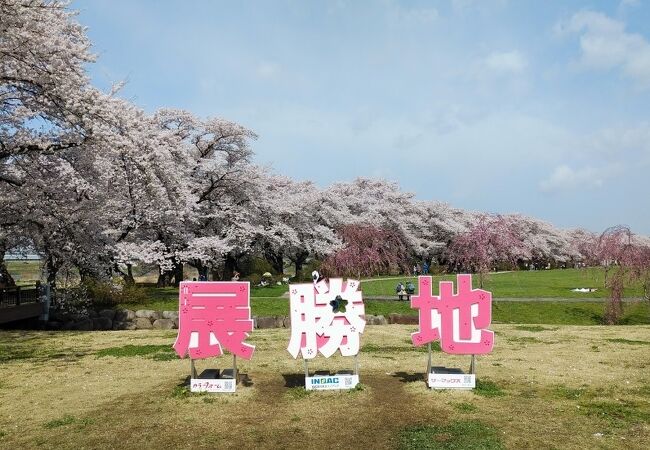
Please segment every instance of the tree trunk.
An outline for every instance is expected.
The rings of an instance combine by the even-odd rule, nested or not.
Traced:
[[[200,260],[194,260],[188,263],[190,264],[190,265],[197,269],[198,273],[198,281],[208,281],[208,267]]]
[[[174,286],[179,286],[180,282],[184,280],[184,266],[183,262],[176,262],[176,263],[173,269]]]
[[[166,287],[170,285],[171,273],[172,272],[161,270],[159,266],[159,274],[157,282],[157,287]]]
[[[224,267],[222,276],[222,280],[228,281],[231,280],[234,275],[234,273],[237,269],[237,265],[235,257],[230,253],[225,256],[224,263]]]
[[[132,286],[135,285],[135,282],[132,271],[132,264],[128,263],[126,265],[127,270],[126,272],[122,271],[119,266],[116,262],[114,265],[114,269],[123,279],[126,285]]]
[[[55,263],[54,258],[50,255],[48,255],[46,260],[47,276],[47,281],[52,291],[56,291],[56,281],[57,275],[59,268],[57,264]]]
[[[135,282],[132,270],[132,264],[128,263],[126,264],[127,268],[127,272],[125,280],[126,284],[131,286],[135,285]]]
[[[305,251],[299,253],[295,255],[293,262],[295,265],[295,276],[297,280],[302,280],[304,277],[302,273],[303,267],[309,255],[309,253]]]
[[[0,287],[11,287],[15,286],[15,281],[12,276],[9,272],[4,261],[4,257],[6,253],[6,246],[4,242],[0,241]]]
[[[265,248],[264,253],[265,259],[269,262],[276,273],[280,274],[284,274],[284,260],[282,251],[276,252],[269,248]]]

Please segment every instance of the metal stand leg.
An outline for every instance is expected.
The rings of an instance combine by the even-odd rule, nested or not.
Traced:
[[[309,377],[309,374],[308,363],[307,359],[303,359],[304,363],[305,377]]]
[[[432,360],[432,347],[431,343],[428,343],[428,353],[427,372],[425,377],[428,381],[429,377],[430,372],[431,374]]]
[[[358,354],[354,356],[354,374],[358,376],[359,372],[359,367]]]
[[[474,353],[471,357],[470,369],[469,370],[470,374],[476,374],[476,361]]]
[[[197,374],[194,361],[191,357],[190,360],[190,364],[191,374],[191,378],[198,378],[197,375]]]
[[[235,380],[235,384],[237,384],[238,378],[237,362],[236,355],[233,355],[233,379]]]

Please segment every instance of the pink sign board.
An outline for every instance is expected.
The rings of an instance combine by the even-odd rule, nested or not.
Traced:
[[[251,359],[255,347],[244,342],[253,329],[250,306],[250,287],[248,282],[181,282],[179,292],[179,315],[178,336],[173,347],[181,359],[187,354],[193,359],[199,359],[222,355],[224,347],[234,355],[247,359]]]
[[[422,276],[418,277],[419,290],[417,295],[411,296],[411,307],[419,310],[419,331],[412,333],[412,341],[414,345],[418,346],[439,340],[442,351],[452,354],[485,354],[491,352],[494,344],[494,333],[487,329],[491,322],[492,293],[481,289],[472,289],[471,274],[457,275],[457,290],[454,294],[454,283],[450,281],[440,281],[439,286],[439,296],[432,295],[432,276]]]
[[[315,284],[304,284],[290,285],[290,301],[291,335],[287,351],[296,359],[300,353],[304,359],[311,359],[316,357],[318,352],[327,357],[331,356],[339,349],[342,356],[354,356],[359,352],[360,334],[364,331],[365,325],[364,315],[365,311],[361,291],[358,290],[359,282],[355,280],[330,279],[329,283],[323,280]]]

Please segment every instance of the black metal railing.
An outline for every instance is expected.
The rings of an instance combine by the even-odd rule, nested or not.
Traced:
[[[0,289],[0,308],[5,308],[18,306],[30,303],[37,303],[41,301],[41,289],[37,286],[24,287],[18,286],[16,287],[4,288]]]

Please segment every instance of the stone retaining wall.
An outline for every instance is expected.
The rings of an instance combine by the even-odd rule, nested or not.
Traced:
[[[51,319],[47,324],[47,329],[58,330],[80,330],[84,331],[101,330],[169,329],[178,329],[178,313],[174,311],[135,310],[122,309],[116,310],[108,309],[98,311],[90,310],[87,315],[68,316],[64,317],[53,315]],[[418,324],[418,317],[404,314],[389,314],[387,318],[382,315],[366,315],[366,324],[371,325],[402,324]],[[277,328],[290,328],[290,318],[286,316],[253,316],[254,328],[260,329]]]

